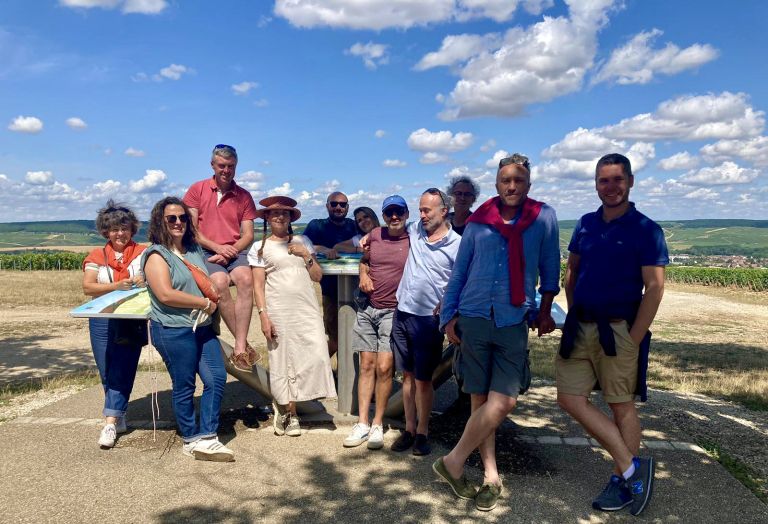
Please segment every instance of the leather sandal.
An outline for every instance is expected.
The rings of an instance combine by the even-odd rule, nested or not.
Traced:
[[[250,344],[246,343],[246,354],[248,358],[248,361],[251,367],[260,361],[261,361],[261,356]]]
[[[252,372],[252,368],[246,351],[236,355],[234,353],[229,357],[229,361],[237,370],[245,372]]]

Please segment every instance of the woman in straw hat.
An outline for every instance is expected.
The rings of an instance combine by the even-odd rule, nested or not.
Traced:
[[[268,348],[270,375],[270,388],[274,401],[275,412],[273,424],[276,435],[301,436],[300,421],[296,414],[296,402],[336,396],[322,316],[317,300],[313,282],[319,282],[323,273],[315,257],[312,242],[300,235],[294,235],[291,224],[301,216],[294,199],[282,196],[273,196],[261,200],[256,215],[264,220],[264,229],[261,243],[254,243],[248,255],[254,278],[254,300]],[[267,235],[267,224],[271,234]]]

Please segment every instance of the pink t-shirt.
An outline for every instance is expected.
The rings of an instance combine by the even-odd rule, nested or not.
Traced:
[[[371,304],[378,309],[388,309],[397,307],[396,294],[408,255],[410,244],[409,236],[406,231],[399,237],[390,237],[387,228],[376,228],[370,233],[369,240],[370,245],[369,274],[374,286],[374,290],[369,296]]]
[[[242,221],[256,219],[256,206],[250,193],[239,186],[233,181],[229,190],[218,200],[218,188],[213,177],[192,184],[182,200],[190,207],[198,210],[198,229],[205,237],[218,244],[233,245],[241,238],[240,227]]]

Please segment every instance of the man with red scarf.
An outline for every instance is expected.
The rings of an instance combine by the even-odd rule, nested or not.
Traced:
[[[448,483],[458,497],[475,500],[476,509],[488,511],[495,507],[502,490],[495,457],[495,430],[516,405],[518,395],[526,390],[530,383],[527,342],[529,326],[538,329],[539,336],[555,330],[550,307],[559,289],[560,254],[557,218],[553,208],[527,197],[530,187],[530,166],[527,157],[515,154],[500,161],[496,179],[497,196],[482,204],[469,219],[441,307],[440,324],[451,342],[460,346],[464,391],[470,394],[472,412],[460,440],[451,452],[434,463],[433,470]],[[484,469],[484,481],[479,490],[467,482],[463,470],[466,460],[475,449],[479,449]],[[536,306],[536,284],[540,277],[541,306]]]

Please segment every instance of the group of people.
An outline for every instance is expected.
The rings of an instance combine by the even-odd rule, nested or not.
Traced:
[[[500,160],[496,177],[496,195],[472,211],[481,189],[466,175],[452,179],[446,191],[429,187],[418,200],[418,220],[410,221],[409,205],[399,194],[385,198],[380,209],[384,226],[370,207],[357,207],[348,219],[349,198],[335,191],[326,200],[327,218],[311,220],[302,235],[295,235],[291,224],[302,216],[294,199],[283,196],[264,198],[258,210],[249,193],[234,182],[238,154],[232,146],[220,144],[212,152],[213,177],[192,185],[183,199],[168,196],[153,207],[149,227],[149,249],[132,242],[139,223],[132,211],[111,201],[99,213],[96,226],[109,241],[85,260],[83,288],[91,296],[146,283],[151,301],[150,337],[167,365],[173,384],[173,403],[185,454],[204,460],[231,461],[235,454],[217,439],[219,408],[226,378],[220,345],[210,321],[217,310],[236,339],[230,361],[238,369],[249,370],[259,356],[247,342],[252,307],[256,309],[268,348],[275,434],[301,435],[295,402],[336,396],[330,361],[338,346],[338,298],[336,277],[324,276],[316,254],[332,259],[343,253],[360,253],[360,284],[351,348],[359,354],[358,395],[359,418],[342,445],[380,450],[384,444],[384,415],[393,385],[394,369],[402,373],[405,427],[390,449],[421,456],[430,454],[429,422],[434,392],[432,377],[441,360],[445,338],[457,348],[461,391],[470,398],[471,413],[458,444],[431,466],[459,498],[473,499],[478,510],[492,511],[503,491],[495,456],[495,431],[530,385],[528,330],[541,336],[556,330],[550,309],[561,285],[558,223],[554,208],[528,197],[531,186],[530,160],[518,153]],[[615,470],[591,506],[613,512],[628,506],[634,516],[645,510],[653,490],[654,458],[639,456],[641,428],[634,398],[646,399],[646,376],[651,325],[662,298],[668,254],[661,227],[638,211],[628,197],[635,180],[629,159],[619,153],[603,156],[595,167],[595,185],[601,206],[578,220],[570,242],[564,282],[568,311],[555,364],[558,404],[611,454]],[[125,414],[141,347],[115,347],[113,320],[91,319],[91,341],[105,391],[105,423],[98,444],[109,448],[126,428]],[[479,450],[484,473],[482,486],[474,486],[464,476],[464,464],[475,449]],[[205,269],[221,298],[212,301],[196,283],[188,264]],[[595,407],[589,399],[594,389],[601,389],[612,416]],[[197,418],[192,400],[198,375],[204,386]],[[263,219],[263,240],[254,243],[253,221]],[[322,314],[312,284],[321,282]],[[235,300],[228,287],[237,288]]]

